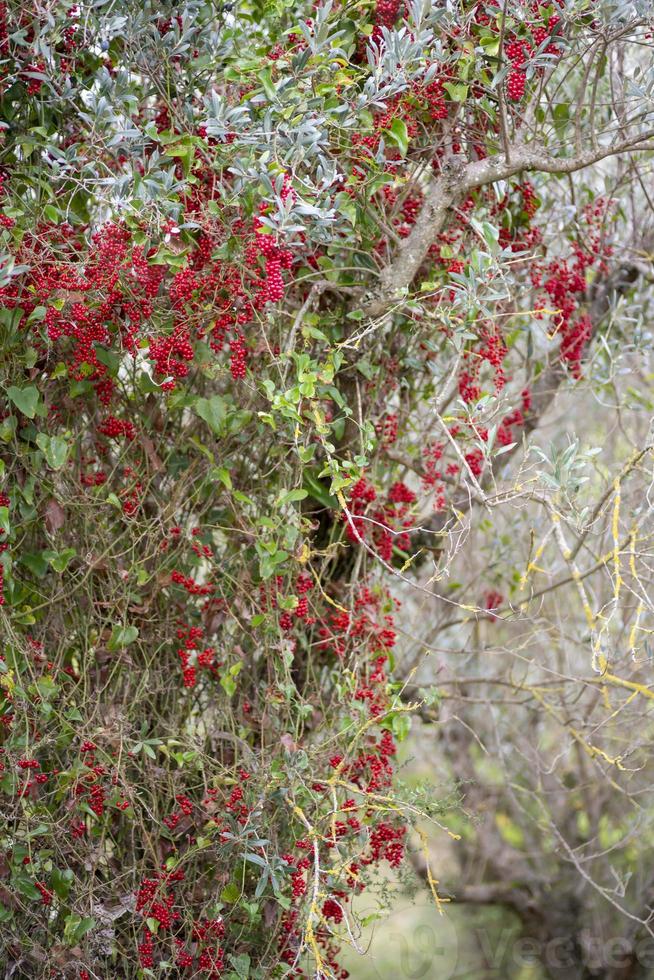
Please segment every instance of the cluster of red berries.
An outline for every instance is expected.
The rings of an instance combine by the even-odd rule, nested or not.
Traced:
[[[383,822],[374,827],[370,834],[370,856],[362,859],[362,864],[377,862],[383,859],[387,861],[390,867],[396,868],[400,865],[404,857],[404,840],[407,829],[405,824],[394,825],[389,822]]]
[[[137,948],[140,964],[144,969],[148,969],[154,967],[154,948],[153,935],[147,927],[144,931],[142,939]]]
[[[492,611],[502,606],[505,600],[503,594],[494,589],[487,592],[483,599],[484,608],[490,611]]]
[[[390,448],[396,442],[398,433],[398,416],[394,413],[386,413],[375,425],[375,430],[379,440],[383,448]]]
[[[509,98],[514,101],[520,101],[524,94],[526,83],[526,72],[524,66],[527,59],[527,47],[524,41],[515,40],[507,43],[505,47],[505,52],[508,59],[511,64],[511,68],[507,76],[507,93]]]
[[[374,24],[372,33],[370,39],[372,43],[379,44],[383,39],[382,29],[385,28],[389,30],[394,26],[404,5],[402,0],[376,0],[374,12]]]
[[[361,478],[350,490],[350,515],[344,514],[343,518],[346,523],[346,534],[351,541],[356,542],[371,540],[375,550],[384,561],[389,562],[392,558],[394,546],[405,551],[410,547],[409,534],[402,529],[410,526],[411,522],[407,517],[410,505],[415,502],[415,494],[404,484],[395,484],[390,488],[387,500],[372,508],[369,505],[377,501],[377,491],[365,478]]]
[[[363,585],[355,602],[355,615],[351,616],[346,610],[330,613],[329,620],[324,620],[318,631],[321,641],[321,648],[335,655],[340,659],[344,658],[353,643],[362,643],[370,654],[375,655],[393,648],[396,641],[396,635],[393,626],[393,617],[388,614],[383,614],[381,610],[383,599],[382,595],[375,595]]]
[[[52,905],[53,892],[48,889],[46,885],[42,882],[36,880],[35,886],[41,895],[41,901],[43,905],[48,906]]]
[[[255,235],[257,248],[265,260],[265,284],[262,294],[263,302],[278,302],[284,295],[284,281],[282,275],[282,270],[291,268],[293,263],[293,255],[290,250],[280,247],[274,235],[266,233],[268,229],[261,223],[260,218],[255,218]]]
[[[189,365],[195,355],[189,332],[184,326],[176,325],[171,334],[150,338],[149,347],[149,356],[154,363],[154,373],[164,376],[166,380],[161,383],[162,390],[173,390],[176,381],[186,378],[189,372]]]
[[[185,576],[181,571],[174,569],[171,574],[171,581],[176,584],[181,585],[189,595],[200,596],[204,596],[211,595],[214,590],[213,584],[209,583],[203,585],[198,582],[191,576]]]
[[[174,922],[178,921],[180,917],[179,913],[174,907],[175,899],[170,887],[174,883],[184,880],[185,874],[183,869],[179,868],[173,871],[163,871],[151,878],[146,878],[142,880],[137,891],[135,910],[146,918],[151,918],[157,921],[162,931],[169,930]]]
[[[356,700],[367,704],[368,713],[372,718],[380,716],[385,709],[387,704],[386,685],[387,680],[385,670],[385,665],[388,659],[386,655],[382,654],[375,659],[372,665],[373,669],[368,678],[367,683],[361,683],[355,692],[354,696]]]
[[[196,665],[198,665],[198,658],[197,654],[198,646],[198,641],[202,638],[204,630],[200,626],[190,626],[188,627],[180,627],[177,631],[177,639],[183,642],[183,647],[178,649],[177,653],[182,666],[184,687],[189,688],[195,687],[197,680],[197,674]],[[194,661],[192,664],[192,656]]]
[[[191,816],[194,810],[194,806],[191,800],[183,794],[178,794],[175,798],[178,807],[178,811],[174,811],[163,820],[164,824],[171,830],[175,829],[177,825],[184,816]]]
[[[240,825],[246,824],[250,814],[250,808],[244,800],[244,792],[241,786],[237,786],[231,792],[229,797],[224,803],[225,810],[232,814]]]
[[[572,243],[571,254],[567,257],[557,258],[534,266],[531,271],[532,283],[546,293],[549,306],[554,305],[557,311],[552,317],[554,335],[560,337],[559,356],[574,378],[582,377],[581,361],[592,332],[593,326],[588,315],[579,311],[587,286],[587,276],[592,269],[597,272],[606,271],[606,260],[612,253],[611,246],[602,238],[602,227],[610,203],[600,197],[584,209],[582,219],[585,225],[585,235],[579,237]]]
[[[309,575],[301,573],[288,590],[298,596],[297,603],[292,612],[285,611],[280,614],[278,621],[278,625],[283,632],[289,632],[301,622],[306,628],[312,626],[316,621],[315,617],[309,615],[309,605],[308,594],[314,587],[314,579]],[[285,583],[282,576],[277,576],[268,583],[259,586],[260,608],[264,611],[278,608],[278,595],[285,590]]]
[[[519,38],[514,36],[505,43],[505,53],[510,65],[506,86],[508,97],[513,101],[520,101],[524,95],[527,75],[526,66],[529,60],[533,57],[534,51],[532,44],[527,38]],[[559,15],[553,15],[548,18],[547,27],[542,24],[532,24],[528,26],[533,44],[538,48],[551,38],[560,20]],[[544,48],[547,54],[558,56],[561,52],[558,44],[551,42]],[[540,4],[532,4],[532,10],[537,16],[540,12]]]
[[[122,511],[125,517],[130,518],[136,514],[141,504],[143,493],[143,486],[132,467],[123,467],[123,477],[128,481],[127,485],[120,490],[120,494]]]
[[[98,427],[98,432],[107,437],[114,439],[125,438],[131,441],[136,437],[136,429],[132,421],[126,420],[121,420],[110,414]]]
[[[103,817],[107,793],[102,781],[107,775],[107,769],[96,762],[95,753],[97,749],[96,744],[86,739],[80,747],[80,754],[84,765],[88,771],[75,782],[73,789],[73,795],[75,799],[85,802],[97,817]],[[74,837],[81,837],[85,832],[85,826],[82,821],[79,825],[72,824],[71,831]]]

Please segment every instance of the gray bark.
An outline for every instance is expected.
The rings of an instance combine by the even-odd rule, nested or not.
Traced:
[[[614,143],[610,146],[588,150],[572,157],[553,157],[538,143],[514,145],[507,153],[468,163],[462,157],[454,156],[444,164],[442,174],[431,182],[425,191],[424,202],[413,228],[394,260],[383,269],[381,275],[381,288],[375,298],[365,305],[364,313],[372,318],[383,314],[394,302],[401,299],[403,291],[408,289],[445,223],[450,208],[462,200],[475,188],[504,179],[525,171],[533,171],[557,174],[572,173],[594,164],[608,157],[651,147],[648,141],[654,138],[654,129],[635,138]]]

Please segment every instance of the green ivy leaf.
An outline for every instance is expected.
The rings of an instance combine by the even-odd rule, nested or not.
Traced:
[[[88,932],[96,926],[96,920],[92,917],[82,918],[75,913],[71,913],[65,918],[64,933],[64,940],[68,946],[72,946],[77,942]]]
[[[230,961],[236,972],[240,980],[248,980],[250,973],[251,960],[249,955],[245,953],[237,955],[230,954],[229,957]]]
[[[212,431],[217,435],[222,435],[225,429],[226,409],[226,405],[224,399],[217,395],[210,398],[198,398],[195,402],[193,408],[197,415],[204,420]]]
[[[223,889],[220,896],[220,901],[227,903],[232,904],[238,901],[241,891],[238,885],[233,882],[229,882]]]
[[[44,553],[26,553],[21,555],[20,561],[38,578],[42,578],[47,573],[48,567],[48,562]]]
[[[29,386],[24,388],[20,388],[16,386],[12,386],[7,389],[7,395],[11,401],[15,404],[19,411],[27,417],[33,419],[38,412],[40,398],[38,390],[35,386]]]
[[[113,626],[112,633],[107,645],[108,650],[113,652],[132,643],[138,638],[139,632],[138,628],[134,626]]]
[[[54,470],[59,470],[65,465],[70,450],[70,446],[66,440],[59,436],[49,436],[44,433],[38,433],[35,441],[44,454],[47,463],[50,468]]]
[[[22,876],[17,876],[14,883],[17,891],[25,897],[34,901],[41,900],[42,897],[40,892],[29,877],[20,875]]]
[[[43,552],[43,557],[49,562],[51,566],[56,572],[61,573],[65,570],[71,560],[76,554],[76,549],[72,548],[67,548],[60,552],[50,551],[50,550]]]
[[[64,872],[54,867],[51,877],[51,883],[54,891],[61,899],[66,900],[70,891],[74,879],[74,875],[71,869],[65,869]]]

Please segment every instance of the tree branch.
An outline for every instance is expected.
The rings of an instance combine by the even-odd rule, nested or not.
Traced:
[[[572,173],[619,154],[654,148],[648,141],[654,139],[654,130],[649,130],[634,138],[614,143],[610,146],[586,151],[573,157],[565,158],[551,156],[538,143],[518,144],[511,147],[509,156],[502,154],[466,164],[462,157],[454,157],[445,163],[442,174],[430,183],[425,193],[423,205],[411,232],[395,259],[381,272],[381,288],[376,298],[364,307],[364,313],[371,317],[380,316],[410,285],[445,223],[449,209],[475,188],[507,178],[524,171],[532,171],[556,174]]]

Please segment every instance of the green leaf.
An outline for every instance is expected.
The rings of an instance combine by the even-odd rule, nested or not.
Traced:
[[[112,652],[120,648],[128,646],[138,638],[139,632],[138,628],[134,626],[114,626],[107,647]]]
[[[59,687],[55,682],[51,675],[44,675],[35,682],[35,687],[41,697],[45,700],[50,700],[58,693]]]
[[[252,417],[252,413],[246,410],[231,411],[227,417],[227,432],[231,435],[237,434],[239,432],[249,423]]]
[[[372,380],[375,374],[375,370],[367,358],[363,358],[357,361],[355,365],[358,371],[368,380]]]
[[[14,403],[21,413],[31,419],[36,416],[39,405],[39,394],[38,389],[34,386],[30,386],[23,388],[12,386],[7,389],[7,397]]]
[[[25,897],[34,901],[41,900],[42,897],[40,892],[28,877],[19,876],[15,880],[15,886],[18,892]]]
[[[323,483],[309,471],[305,470],[303,477],[303,482],[308,491],[310,496],[328,509],[336,509],[338,505],[337,499],[329,493],[324,483]]]
[[[71,869],[65,869],[64,872],[54,867],[51,877],[51,883],[54,891],[61,899],[66,900],[70,891],[74,879],[74,875]]]
[[[408,133],[406,123],[401,119],[397,117],[392,121],[390,128],[386,131],[397,146],[402,156],[406,156],[408,148]]]
[[[455,102],[464,102],[468,95],[469,86],[464,83],[445,82],[443,87],[446,89],[451,98]]]
[[[27,553],[21,555],[20,561],[38,578],[42,578],[46,573],[48,569],[48,562],[44,553]]]
[[[272,81],[270,69],[266,69],[260,72],[259,77],[260,80],[265,93],[270,100],[274,101],[276,97],[276,92],[275,87]]]
[[[39,837],[47,834],[50,828],[47,824],[41,823],[35,828],[25,833],[24,838],[26,840],[30,840],[36,837]]]
[[[301,501],[306,498],[309,494],[306,489],[295,489],[282,492],[278,499],[278,505],[281,506],[285,504]]]
[[[88,932],[96,926],[96,920],[92,917],[82,918],[75,913],[71,913],[65,918],[64,933],[64,940],[68,946],[72,946],[77,942]]]
[[[391,727],[393,734],[398,741],[403,741],[409,734],[411,727],[411,720],[406,713],[402,713],[393,716],[391,720]]]
[[[210,398],[198,398],[195,402],[193,408],[197,415],[204,420],[212,431],[217,435],[222,435],[225,429],[226,407],[224,399],[217,395]]]
[[[113,375],[117,374],[120,367],[121,358],[117,352],[95,345],[95,353],[98,361],[108,367]]]
[[[248,980],[250,973],[251,960],[249,954],[243,953],[238,955],[230,954],[229,959],[237,974],[240,980]]]
[[[249,862],[255,864],[260,867],[264,868],[268,866],[268,863],[265,858],[260,855],[253,853],[244,853],[244,859]]]
[[[76,549],[72,548],[68,548],[59,552],[49,551],[43,552],[43,556],[49,561],[51,566],[56,572],[61,573],[65,570],[72,558],[77,554]]]
[[[235,680],[229,675],[224,675],[226,676],[221,677],[220,682],[221,686],[227,695],[230,699],[236,691],[237,687]]]
[[[66,440],[59,436],[49,436],[44,433],[38,433],[35,441],[44,454],[49,467],[54,470],[59,470],[65,465],[70,450],[70,446]]]
[[[235,903],[240,898],[241,890],[237,884],[233,882],[229,882],[222,891],[220,896],[220,900],[230,904]]]
[[[87,933],[96,926],[96,919],[93,917],[84,917],[75,931],[75,940],[78,941]]]
[[[259,565],[260,576],[265,580],[269,578],[278,571],[278,566],[288,559],[289,555],[287,551],[277,551],[274,553],[261,555]]]
[[[46,315],[47,311],[47,307],[43,306],[37,306],[32,312],[27,319],[27,323],[38,322],[43,321]]]
[[[214,476],[223,483],[224,486],[230,491],[233,487],[233,483],[229,471],[224,467],[218,467],[213,473]]]
[[[494,35],[487,37],[481,37],[480,42],[486,55],[490,57],[498,56],[500,41],[498,36]]]
[[[4,442],[9,442],[13,438],[17,425],[17,420],[15,416],[8,416],[0,425],[0,439]]]

